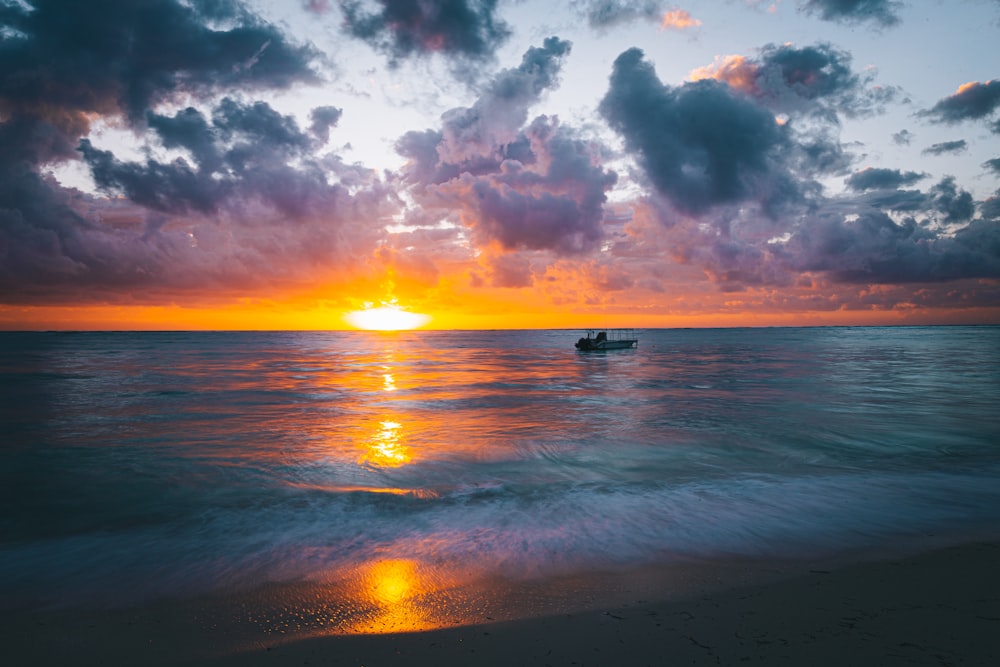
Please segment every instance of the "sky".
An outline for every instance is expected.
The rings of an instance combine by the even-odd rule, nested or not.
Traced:
[[[726,0],[679,3],[667,0],[0,0],[0,329],[336,329],[353,327],[349,314],[386,306],[407,311],[427,328],[642,327],[1000,323],[1000,0]]]

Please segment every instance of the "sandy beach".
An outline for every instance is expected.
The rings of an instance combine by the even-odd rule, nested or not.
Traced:
[[[620,587],[608,593],[606,607],[594,599],[587,610],[556,610],[533,618],[462,626],[423,632],[319,636],[312,632],[264,630],[237,614],[229,602],[199,600],[161,603],[147,607],[96,612],[74,610],[5,613],[1,624],[5,665],[365,665],[733,665],[738,664],[803,665],[1000,665],[1000,542],[952,547],[911,557],[840,565],[796,563],[744,564],[687,580],[686,591],[660,591],[649,575],[620,577]]]

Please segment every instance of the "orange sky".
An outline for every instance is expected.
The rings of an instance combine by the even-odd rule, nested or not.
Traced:
[[[441,294],[439,290],[397,299],[401,309],[431,317],[420,329],[482,329],[628,327],[653,328],[692,327],[950,324],[1000,324],[1000,308],[884,308],[874,305],[866,309],[798,310],[786,313],[765,304],[771,294],[709,292],[694,300],[680,295],[661,295],[644,303],[608,303],[589,306],[572,304],[554,305],[535,289],[505,290],[464,288]],[[346,291],[321,300],[314,295],[272,299],[245,298],[228,303],[200,304],[193,300],[165,305],[0,305],[0,330],[338,330],[355,328],[344,316],[353,311],[381,304],[385,298],[375,290],[367,298],[345,297]]]

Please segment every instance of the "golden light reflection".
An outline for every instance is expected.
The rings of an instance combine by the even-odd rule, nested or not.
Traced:
[[[368,443],[367,450],[358,462],[383,467],[398,467],[409,463],[412,457],[409,448],[404,445],[401,432],[403,427],[399,422],[388,420],[380,421],[378,428]]]
[[[436,592],[437,588],[429,577],[423,575],[417,563],[407,559],[385,559],[368,564],[359,571],[354,587],[354,597],[368,608],[363,618],[340,631],[351,634],[368,633],[373,634],[420,631],[440,627],[442,623],[441,619],[435,618],[434,606],[424,598]]]

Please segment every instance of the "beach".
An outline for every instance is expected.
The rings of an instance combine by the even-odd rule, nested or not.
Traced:
[[[666,591],[640,587],[648,575],[621,579],[630,583],[610,596],[615,603],[578,611],[558,612],[513,621],[462,626],[424,632],[318,636],[308,632],[268,632],[241,620],[218,599],[181,601],[99,612],[76,610],[6,614],[2,624],[4,663],[11,665],[283,665],[717,665],[753,664],[782,665],[993,665],[1000,657],[1000,543],[981,543],[946,548],[914,556],[849,564],[770,562],[735,564],[715,577],[704,576],[676,598]]]

